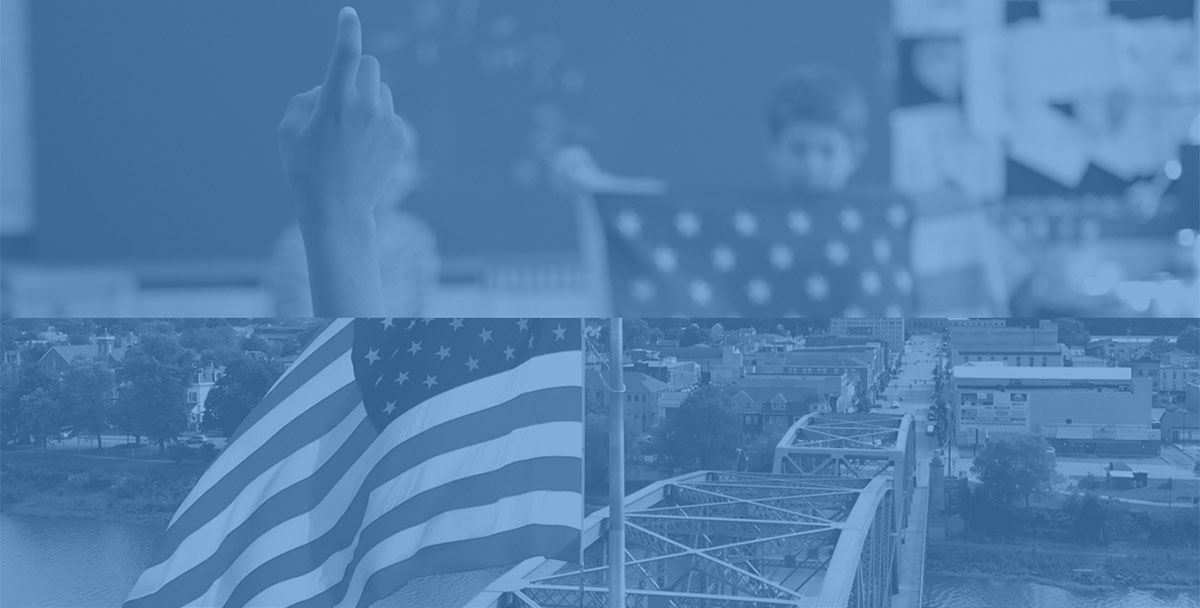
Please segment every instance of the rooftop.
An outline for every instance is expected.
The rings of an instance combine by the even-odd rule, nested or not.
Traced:
[[[953,374],[956,379],[1003,380],[1013,379],[1020,380],[1080,380],[1127,381],[1131,379],[1131,369],[1124,367],[1040,367],[959,365],[953,368]]]

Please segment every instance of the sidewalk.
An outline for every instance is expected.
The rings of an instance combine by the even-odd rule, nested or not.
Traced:
[[[926,480],[926,485],[918,485],[914,492],[908,528],[904,535],[906,541],[899,547],[898,558],[899,593],[893,597],[892,607],[897,608],[920,608],[922,603],[929,497],[929,488]]]

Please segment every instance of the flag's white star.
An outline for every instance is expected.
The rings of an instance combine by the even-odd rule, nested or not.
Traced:
[[[450,352],[450,348],[444,346],[440,347],[436,354],[439,358],[439,359],[443,360],[449,357],[451,353]]]
[[[880,290],[882,286],[882,281],[879,275],[876,271],[868,269],[861,274],[860,281],[860,286],[867,295],[876,295]]]
[[[652,256],[655,264],[662,272],[668,273],[674,271],[677,266],[678,261],[675,252],[668,247],[660,246],[654,249]]]
[[[421,320],[424,324],[424,325],[428,326],[433,320],[432,318],[425,318]]]
[[[842,227],[849,233],[855,233],[861,228],[863,221],[862,215],[858,210],[851,208],[844,208],[840,214],[840,219]]]
[[[506,360],[510,360],[515,358],[514,354],[515,350],[512,346],[508,346],[504,351]]]
[[[405,329],[410,330],[416,325],[417,321],[416,319],[411,319],[409,323]]]
[[[394,326],[393,319],[389,318],[383,318],[382,321],[383,328],[386,330],[391,328]]]
[[[747,238],[752,237],[758,232],[758,223],[757,219],[752,213],[743,210],[735,213],[733,221],[735,230],[742,236]]]
[[[807,234],[811,228],[811,220],[805,212],[798,210],[793,210],[788,215],[788,225],[793,232],[799,235]]]
[[[517,322],[520,331],[528,331],[528,319],[519,319]]]
[[[706,282],[697,278],[689,283],[689,294],[694,303],[700,306],[708,305],[711,301],[713,296],[713,292],[711,286]]]
[[[729,247],[723,244],[718,246],[713,250],[712,257],[712,261],[714,265],[719,271],[728,272],[732,270],[736,264],[736,253]]]
[[[655,285],[651,280],[644,278],[634,279],[631,285],[631,293],[635,300],[641,304],[653,299],[656,295],[656,290]]]
[[[383,378],[382,376],[381,376],[376,379],[374,386],[377,387],[379,386]]]
[[[838,266],[845,264],[849,256],[849,251],[846,245],[840,241],[836,239],[829,242],[826,248],[826,255],[828,259],[833,265]]]
[[[421,342],[412,341],[410,348],[406,351],[413,355],[422,350]]]
[[[400,371],[397,378],[395,381],[400,387],[407,382],[409,378],[408,374],[406,372]]]
[[[794,260],[794,256],[791,248],[783,244],[776,244],[771,249],[769,253],[770,260],[773,266],[780,270],[786,270],[791,266]]]
[[[463,328],[463,318],[455,318],[450,323],[452,328],[456,331]]]
[[[388,401],[386,406],[383,410],[386,414],[391,415],[395,411],[396,407],[396,401]]]
[[[478,360],[473,357],[469,357],[465,364],[468,368],[468,371],[474,371],[478,370],[479,366],[478,364]]]
[[[828,295],[830,288],[828,280],[820,275],[813,275],[806,280],[806,291],[810,298],[817,300],[824,300]]]
[[[369,364],[373,364],[377,361],[381,359],[378,349],[370,349],[364,357],[369,363]]]
[[[637,236],[640,232],[642,224],[641,219],[637,214],[631,211],[626,210],[618,213],[616,220],[616,226],[621,235],[631,239]]]
[[[437,375],[427,375],[426,379],[422,383],[426,385],[427,388],[431,388],[437,384]]]
[[[531,335],[528,342],[528,348],[533,348],[534,344],[534,339],[533,335]]]
[[[747,294],[751,301],[757,304],[765,304],[771,298],[771,288],[769,283],[765,280],[761,278],[754,278],[747,284]]]
[[[555,335],[556,341],[563,340],[565,339],[565,333],[566,329],[559,325],[556,329],[552,330]]]
[[[881,264],[886,264],[890,259],[892,252],[891,243],[886,239],[881,237],[874,240],[872,247],[876,261]]]
[[[694,237],[700,232],[700,219],[696,214],[690,211],[685,211],[680,213],[676,217],[675,226],[680,234],[686,237]]]
[[[487,342],[492,340],[492,331],[488,329],[484,329],[478,336],[481,338],[483,343],[487,343]]]

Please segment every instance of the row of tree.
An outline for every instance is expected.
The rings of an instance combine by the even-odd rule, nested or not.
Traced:
[[[101,435],[113,433],[149,438],[162,449],[187,428],[191,407],[186,396],[189,384],[202,363],[210,362],[222,364],[224,372],[208,395],[200,428],[228,436],[261,398],[282,371],[280,364],[246,355],[246,349],[257,350],[258,344],[251,340],[243,341],[240,348],[227,350],[198,349],[184,343],[185,338],[168,326],[158,326],[139,336],[137,343],[127,349],[119,367],[115,369],[99,359],[80,358],[61,373],[35,360],[27,360],[18,365],[6,365],[0,373],[0,440],[5,445],[40,445],[69,436],[92,437],[101,448]]]

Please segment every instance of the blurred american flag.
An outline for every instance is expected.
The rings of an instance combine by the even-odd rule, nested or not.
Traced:
[[[991,314],[997,291],[989,282],[986,247],[971,237],[980,215],[965,209],[939,210],[931,216],[916,217],[913,202],[887,192],[855,192],[826,197],[796,197],[773,192],[675,191],[665,195],[650,196],[619,194],[597,196],[597,205],[605,230],[611,291],[616,314],[631,316],[784,316],[831,317]]]

